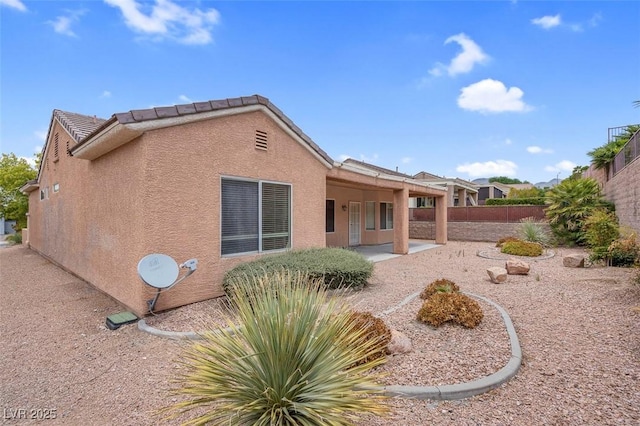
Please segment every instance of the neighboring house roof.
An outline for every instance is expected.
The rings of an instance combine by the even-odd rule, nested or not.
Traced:
[[[509,193],[512,188],[508,185],[497,182],[493,182],[489,183],[476,185],[480,188],[484,188],[493,187],[498,189],[502,191],[505,195]]]
[[[342,162],[345,163],[350,164],[372,170],[388,175],[396,176],[410,179],[414,179],[413,176],[381,167],[361,161],[350,158],[347,159]]]
[[[231,98],[163,107],[158,107],[131,111],[115,114],[90,133],[71,150],[73,155],[80,158],[93,159],[133,139],[146,131],[186,123],[204,120],[211,118],[258,110],[262,110],[273,117],[282,127],[303,142],[310,151],[330,167],[334,161],[318,145],[287,117],[284,113],[266,98],[259,95],[253,95],[246,97]]]

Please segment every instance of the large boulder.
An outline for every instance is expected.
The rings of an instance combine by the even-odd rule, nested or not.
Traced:
[[[496,283],[494,284],[499,284],[503,283],[507,281],[507,271],[505,268],[499,267],[492,267],[487,269],[487,272],[490,278],[491,282]]]
[[[391,329],[391,339],[387,346],[386,352],[391,355],[396,354],[400,354],[410,352],[412,349],[412,344],[410,339],[403,333],[393,329]]]
[[[528,275],[530,270],[530,265],[526,262],[522,260],[518,259],[512,259],[507,260],[506,265],[507,274],[512,275]]]
[[[585,256],[581,254],[570,254],[563,257],[563,264],[565,267],[578,268],[583,268],[585,263]]]

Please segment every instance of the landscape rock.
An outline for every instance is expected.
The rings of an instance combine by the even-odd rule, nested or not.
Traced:
[[[530,265],[526,262],[522,260],[518,259],[512,259],[507,260],[506,265],[507,275],[528,275],[530,270]]]
[[[499,267],[492,267],[487,269],[487,272],[492,282],[496,284],[500,284],[506,282],[507,280],[507,271],[505,268]]]
[[[563,264],[565,267],[578,268],[583,268],[585,263],[585,256],[580,254],[570,254],[563,257]]]
[[[387,346],[387,353],[392,355],[397,354],[407,353],[412,351],[412,344],[410,339],[404,334],[396,330],[392,329],[391,332],[392,336],[390,341]]]

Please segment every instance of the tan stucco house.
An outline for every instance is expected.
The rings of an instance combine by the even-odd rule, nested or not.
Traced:
[[[23,239],[34,250],[117,299],[139,315],[145,314],[154,290],[143,284],[137,274],[137,262],[148,253],[165,253],[180,262],[197,257],[199,271],[158,299],[157,311],[222,295],[221,282],[225,272],[239,263],[268,253],[297,248],[392,243],[394,253],[407,254],[409,232],[408,197],[446,197],[447,190],[411,179],[364,170],[348,163],[335,162],[267,98],[256,95],[244,97],[116,113],[106,120],[54,109],[37,179],[26,184],[21,190],[29,195],[29,216]],[[436,243],[446,244],[446,202],[437,212]]]
[[[447,189],[447,203],[449,207],[460,206],[474,206],[478,205],[478,187],[472,182],[457,178],[448,178],[439,176],[423,171],[422,171],[413,176],[413,179],[424,182],[443,187]],[[415,198],[411,207],[428,207],[432,199]]]

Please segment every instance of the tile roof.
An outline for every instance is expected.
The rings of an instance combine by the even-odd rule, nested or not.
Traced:
[[[169,106],[151,108],[118,113],[114,114],[109,120],[103,121],[90,132],[86,134],[82,144],[96,134],[100,132],[111,124],[117,122],[123,125],[168,118],[192,115],[214,111],[244,107],[252,105],[262,105],[266,107],[273,113],[288,127],[295,133],[329,164],[333,164],[333,159],[323,150],[290,119],[278,108],[265,97],[256,94],[251,96],[214,100]]]
[[[72,136],[77,142],[79,142],[98,128],[106,121],[105,119],[74,113],[64,111],[55,109],[53,112],[54,117],[57,118],[62,125]]]
[[[409,175],[389,169],[377,166],[361,161],[350,158],[343,161],[343,163],[351,164],[355,165],[389,175],[397,176],[405,178],[414,179],[413,176]]]

